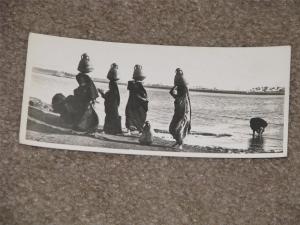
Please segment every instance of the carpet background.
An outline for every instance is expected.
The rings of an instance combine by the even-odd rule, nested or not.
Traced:
[[[0,7],[0,132],[0,224],[149,224],[259,224],[299,224],[300,218],[300,115],[300,0],[244,0],[212,1],[208,0],[154,1],[137,0],[133,1],[59,0],[0,0]],[[290,105],[288,158],[278,159],[202,159],[138,156],[113,155],[37,148],[18,144],[18,136],[26,57],[28,32],[34,32],[68,37],[117,42],[202,46],[251,46],[292,45],[291,86]]]

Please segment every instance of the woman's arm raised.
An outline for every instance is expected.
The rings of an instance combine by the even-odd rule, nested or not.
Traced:
[[[172,97],[175,98],[177,97],[177,94],[174,93],[175,90],[176,92],[177,86],[175,86],[171,88],[170,92],[169,92]]]

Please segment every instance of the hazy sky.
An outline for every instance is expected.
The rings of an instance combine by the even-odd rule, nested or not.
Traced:
[[[29,65],[73,73],[78,73],[77,68],[82,53],[87,53],[90,57],[94,70],[90,75],[92,77],[105,78],[112,62],[116,62],[119,66],[119,73],[121,81],[126,81],[132,78],[134,64],[141,64],[143,68],[144,73],[147,77],[144,83],[150,83],[173,84],[175,69],[179,67],[183,70],[185,76],[191,86],[198,86],[211,88],[241,90],[248,89],[259,86],[276,86],[287,87],[289,80],[290,54],[290,47],[281,47],[229,48],[195,47],[184,47],[149,45],[116,43],[84,40],[58,37],[34,34],[31,34],[28,58]]]

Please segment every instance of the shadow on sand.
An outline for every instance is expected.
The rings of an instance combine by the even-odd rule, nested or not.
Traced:
[[[118,135],[114,135],[104,134],[100,128],[93,135],[82,132],[73,131],[71,126],[65,123],[61,120],[59,115],[50,111],[46,111],[33,106],[29,106],[28,113],[27,129],[33,131],[41,133],[49,134],[68,135],[77,135],[84,136],[101,140],[122,144],[126,144],[141,145],[138,140],[139,136],[137,135],[127,136],[123,134]],[[170,147],[173,143],[169,141],[163,140],[157,137],[154,137],[154,143],[150,146],[154,147],[165,148],[173,149],[173,151],[177,151]]]
[[[81,132],[74,131],[70,125],[65,124],[60,118],[59,114],[54,113],[48,108],[38,106],[30,105],[28,109],[27,132],[27,136],[29,140],[33,140],[50,143],[63,144],[76,145],[100,147],[123,149],[141,150],[162,151],[175,151],[215,153],[240,153],[245,151],[238,149],[229,149],[221,147],[213,147],[193,145],[189,145],[185,144],[183,150],[171,148],[175,141],[166,140],[156,136],[154,137],[153,144],[149,146],[140,144],[138,140],[140,135],[126,135],[126,133],[119,135],[111,135],[103,133],[102,126],[92,135]],[[218,136],[208,133],[202,133],[199,135],[210,136]],[[248,152],[258,152],[257,147],[253,147],[253,150]],[[219,136],[227,136],[225,133]],[[252,142],[257,144],[257,141]]]

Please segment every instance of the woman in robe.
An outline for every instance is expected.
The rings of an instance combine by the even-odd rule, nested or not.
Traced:
[[[106,114],[105,119],[104,128],[104,132],[108,134],[118,134],[122,133],[121,120],[121,116],[119,115],[118,108],[120,104],[120,96],[118,87],[117,80],[119,80],[117,72],[118,67],[117,64],[113,63],[108,73],[107,77],[110,81],[109,82],[109,89],[108,91],[104,93],[104,91],[100,89],[98,89],[99,92],[104,99],[105,113]]]
[[[129,81],[127,89],[129,90],[129,97],[126,108],[125,112],[126,116],[126,121],[125,125],[129,132],[135,131],[142,132],[144,124],[146,120],[148,108],[148,98],[147,93],[143,85],[142,81],[146,78],[142,73],[142,67],[139,65],[135,65],[134,70],[133,76],[133,80]]]
[[[76,77],[79,87],[74,90],[74,95],[70,95],[67,97],[65,97],[61,94],[57,94],[53,97],[52,101],[52,105],[55,112],[60,113],[62,120],[66,123],[72,125],[74,130],[83,131],[89,133],[93,133],[97,129],[99,121],[98,117],[93,107],[95,101],[98,96],[98,92],[92,80],[89,76],[88,73],[92,71],[92,68],[90,64],[88,55],[85,52],[81,57],[78,67],[79,73]]]
[[[176,141],[176,142],[173,147],[178,146],[180,150],[181,149],[182,149],[184,139],[191,129],[191,107],[188,87],[186,82],[183,76],[183,74],[182,70],[178,68],[177,70],[176,68],[176,73],[174,81],[174,86],[170,91],[171,96],[175,99],[174,104],[175,109],[174,110],[174,114],[171,122],[169,127],[169,131],[170,133]]]
[[[77,76],[76,74],[76,79],[79,85],[79,88],[84,89],[81,91],[85,92],[84,96],[89,99],[85,99],[88,101],[92,101],[93,104],[95,100],[98,96],[99,97],[97,89],[94,83],[88,74],[88,73],[92,71],[93,69],[90,64],[90,60],[88,55],[85,52],[81,57],[81,59],[78,66],[78,71],[80,72]]]
[[[88,55],[85,52],[81,57],[78,67],[79,73],[76,77],[79,87],[74,90],[74,97],[71,102],[76,111],[75,115],[76,121],[74,125],[74,129],[89,132],[93,132],[97,129],[99,121],[98,116],[95,111],[93,107],[96,99],[99,95],[95,85],[88,73],[92,71],[93,69],[90,64],[90,60]]]

